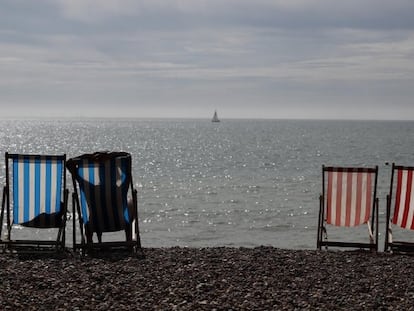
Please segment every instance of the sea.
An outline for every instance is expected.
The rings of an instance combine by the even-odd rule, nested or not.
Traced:
[[[390,187],[391,163],[414,166],[414,122],[408,121],[285,120],[223,120],[219,123],[213,123],[208,119],[80,119],[0,119],[0,146],[1,153],[0,182],[5,185],[4,153],[55,154],[65,153],[68,158],[98,151],[126,151],[132,154],[133,183],[138,191],[138,204],[140,235],[143,247],[245,247],[268,246],[289,249],[316,249],[316,242],[320,192],[322,188],[322,165],[379,167],[378,192],[380,221],[379,230],[381,244],[385,234],[386,197]],[[353,230],[346,231],[345,238],[368,240],[365,228],[357,232]],[[68,246],[72,243],[72,222],[68,221],[66,232]],[[39,230],[35,233],[46,240],[54,236],[49,230]],[[16,232],[24,237],[26,228],[17,227]],[[69,190],[73,189],[69,172],[67,176]],[[72,210],[71,199],[68,210]]]

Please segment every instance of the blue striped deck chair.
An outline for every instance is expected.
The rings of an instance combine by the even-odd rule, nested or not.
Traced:
[[[66,159],[66,155],[36,155],[14,154],[5,153],[6,171],[6,186],[4,187],[1,214],[0,219],[2,225],[6,209],[6,219],[7,233],[4,239],[0,228],[1,245],[11,247],[39,250],[49,249],[59,251],[64,250],[65,246],[65,232],[67,205],[68,191],[66,188],[66,175],[65,171]],[[48,239],[42,237],[41,239],[13,239],[12,234],[12,229],[18,227],[23,228],[28,227],[41,229],[43,236],[56,233],[56,239]],[[26,236],[33,236],[33,234],[27,233]],[[57,230],[50,230],[53,228]]]
[[[134,188],[131,171],[131,154],[124,152],[98,152],[91,154],[86,154],[68,160],[67,167],[72,176],[74,190],[73,197],[73,213],[78,215],[81,242],[77,243],[76,226],[74,218],[73,243],[75,252],[78,248],[84,252],[99,249],[129,249],[135,252],[141,247],[138,224],[137,197],[137,192]],[[118,236],[102,243],[103,233],[116,232],[125,230],[125,241]],[[94,232],[98,238],[93,239]]]

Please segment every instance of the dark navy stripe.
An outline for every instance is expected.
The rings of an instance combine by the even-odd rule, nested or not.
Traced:
[[[62,198],[61,199],[62,190],[61,192],[62,187],[62,183],[63,167],[63,161],[59,160],[56,164],[57,168],[56,169],[56,184],[57,182],[56,189],[56,193],[55,210],[57,213],[60,212],[61,208],[61,204]]]
[[[122,208],[119,204],[117,196],[117,187],[116,172],[117,174],[116,165],[116,161],[113,159],[110,164],[110,169],[111,197],[111,205],[113,210],[114,220],[114,224],[116,228],[121,228],[121,223],[119,217],[119,213],[118,211]]]
[[[13,210],[13,223],[19,223],[19,188],[18,184],[19,168],[19,163],[17,159],[13,159],[13,203],[14,201]]]
[[[122,202],[124,213],[124,218],[126,223],[129,224],[131,223],[130,215],[129,214],[127,198],[128,186],[129,186],[127,180],[128,182],[127,173],[128,175],[127,168],[128,170],[127,159],[123,158],[121,162],[122,172]]]
[[[27,157],[24,160],[24,175],[23,179],[24,187],[23,185],[24,191],[24,212],[23,221],[26,222],[30,220],[30,188],[31,184],[30,177],[30,161]]]
[[[100,225],[99,220],[97,217],[97,213],[95,195],[94,187],[95,183],[95,178],[94,174],[95,168],[91,165],[92,166],[88,167],[89,173],[89,184],[87,183],[86,182],[85,186],[89,185],[89,197],[90,205],[92,206],[89,206],[90,212],[90,217],[89,217],[92,221],[92,226],[93,226],[95,230],[100,230]]]
[[[89,216],[87,203],[86,199],[85,188],[85,184],[86,184],[84,172],[85,167],[83,165],[78,167],[77,173],[79,177],[79,184],[81,199],[82,216],[84,224],[88,224],[89,222]]]
[[[41,162],[39,158],[36,158],[35,161],[35,175],[34,179],[35,179],[34,183],[35,189],[35,217],[39,215],[40,215],[40,208],[41,204],[40,199],[40,192],[41,178],[40,173],[41,175]]]
[[[105,193],[106,195],[106,191],[105,184],[106,186],[105,179],[105,164],[102,164],[97,167],[100,182],[99,187],[99,199],[102,205],[97,207],[101,210],[101,214],[103,219],[103,224],[100,224],[105,228],[100,229],[105,231],[109,226],[108,221],[108,208],[106,202]]]
[[[50,162],[47,162],[46,167],[46,190],[45,188],[46,193],[45,200],[46,200],[45,205],[45,212],[48,214],[50,214],[51,210],[51,172],[51,166]]]
[[[109,215],[109,211],[107,206],[105,196],[106,191],[105,184],[106,186],[105,175],[105,163],[102,163],[95,169],[99,171],[98,172],[100,184],[96,185],[99,189],[99,197],[101,202],[101,206],[97,206],[97,202],[95,201],[96,208],[100,209],[101,220],[102,222],[103,223],[99,222],[99,229],[102,231],[107,231],[110,227],[108,217],[110,217]],[[96,219],[97,222],[100,219]],[[98,214],[95,216],[98,217]]]

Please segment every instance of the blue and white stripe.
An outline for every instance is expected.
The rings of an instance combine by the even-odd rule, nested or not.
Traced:
[[[32,156],[18,155],[12,158],[13,176],[13,180],[12,184],[13,190],[13,223],[20,224],[28,222],[42,214],[50,214],[59,213],[61,209],[62,191],[62,183],[64,171],[64,161],[61,157],[47,156]]]
[[[129,186],[128,169],[129,157],[119,157],[101,162],[94,162],[84,158],[77,166],[77,171],[80,193],[83,222],[91,227],[95,231],[105,232],[118,231],[124,228],[127,223],[130,223],[130,217],[128,213],[127,194]]]

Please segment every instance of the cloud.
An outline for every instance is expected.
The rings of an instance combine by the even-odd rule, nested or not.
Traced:
[[[334,27],[349,28],[367,28],[374,29],[394,28],[413,29],[414,21],[411,14],[414,10],[414,3],[409,0],[398,0],[394,1],[382,0],[356,0],[342,1],[320,0],[224,0],[143,0],[139,1],[129,0],[57,0],[61,13],[67,18],[89,23],[98,23],[116,19],[137,18],[136,23],[144,27],[187,27],[191,25],[195,27],[234,25],[232,26],[249,25],[258,27],[262,26],[284,28]]]
[[[412,61],[414,53],[414,2],[406,0],[388,1],[384,0],[342,1],[320,0],[205,0],[140,0],[41,0],[30,2],[18,0],[4,0],[0,13],[0,105],[11,103],[24,106],[28,103],[59,109],[59,102],[89,103],[105,107],[102,113],[112,114],[111,103],[128,106],[136,105],[138,114],[144,110],[180,113],[176,110],[166,108],[166,102],[182,107],[181,113],[187,113],[190,106],[195,111],[201,111],[204,105],[220,102],[245,114],[252,114],[251,102],[265,115],[273,114],[285,104],[298,110],[302,107],[310,113],[309,104],[319,106],[335,100],[337,109],[349,102],[381,106],[392,97],[395,104],[407,109],[406,103],[413,97],[414,67]]]

